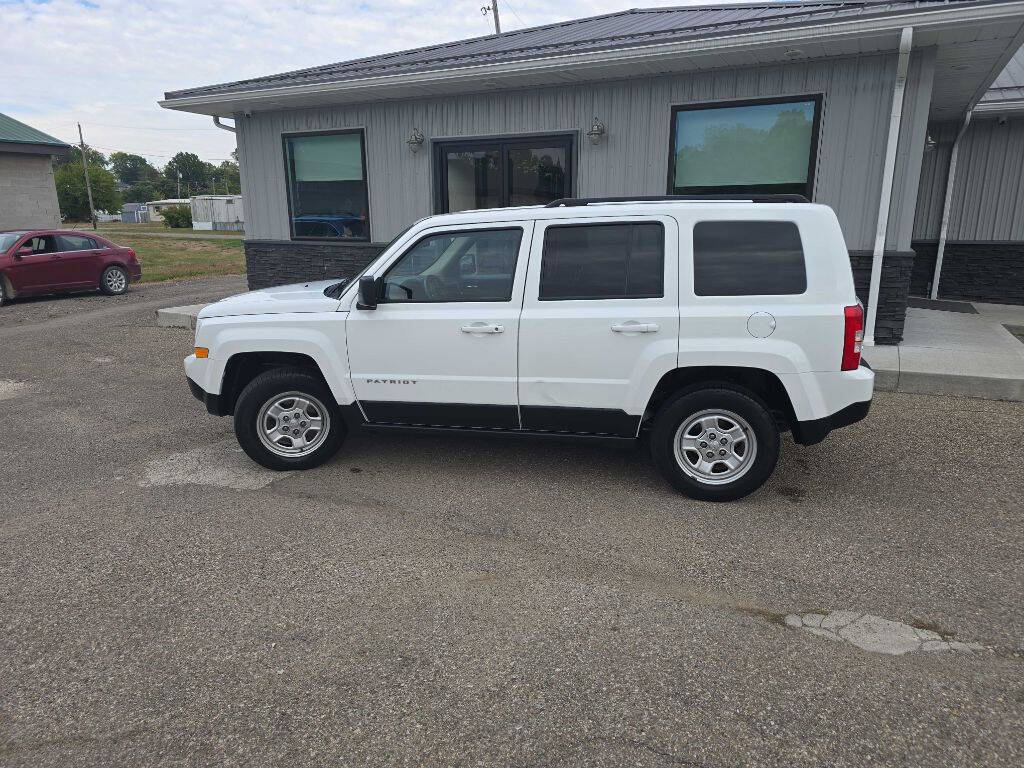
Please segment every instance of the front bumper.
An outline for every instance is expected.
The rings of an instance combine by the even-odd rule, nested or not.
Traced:
[[[210,414],[219,416],[226,415],[220,395],[206,392],[195,382],[190,378],[186,377],[189,388],[193,396],[198,400],[203,403]]]

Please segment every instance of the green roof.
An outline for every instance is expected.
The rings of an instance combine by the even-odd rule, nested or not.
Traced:
[[[0,112],[0,143],[36,144],[67,148],[68,144],[8,116]]]

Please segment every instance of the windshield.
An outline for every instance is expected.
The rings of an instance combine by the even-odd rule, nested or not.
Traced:
[[[0,233],[0,252],[3,252],[7,250],[21,237],[23,233]]]
[[[378,256],[374,258],[367,264],[355,275],[351,279],[346,281],[342,295],[348,291],[353,285],[357,285],[360,278],[371,266],[399,240],[411,229],[424,219],[420,219],[415,222],[404,229],[393,238],[382,250]]]

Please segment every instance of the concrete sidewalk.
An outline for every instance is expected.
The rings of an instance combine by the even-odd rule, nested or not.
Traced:
[[[864,357],[876,371],[876,387],[881,390],[928,394],[956,394],[989,399],[1024,401],[1024,343],[1006,327],[1024,329],[1024,306],[945,302],[953,311],[917,308],[908,308],[903,342],[898,346],[878,346],[865,348]]]

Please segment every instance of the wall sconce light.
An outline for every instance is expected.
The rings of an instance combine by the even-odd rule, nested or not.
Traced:
[[[591,127],[586,134],[592,144],[595,145],[599,144],[606,133],[606,126],[596,116]]]
[[[937,148],[938,142],[934,139],[930,133],[927,133],[925,142],[924,147],[924,152],[932,152]]]
[[[418,129],[413,129],[413,130],[406,142],[411,152],[415,154],[421,149],[425,141],[425,135]]]

